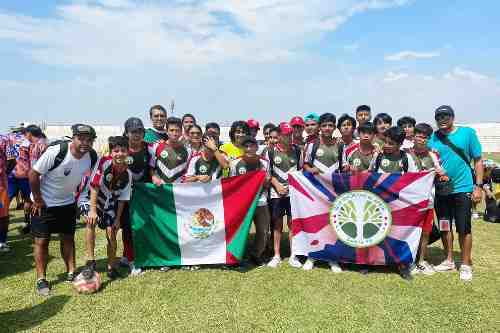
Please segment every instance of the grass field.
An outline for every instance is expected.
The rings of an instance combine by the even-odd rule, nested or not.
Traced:
[[[500,224],[492,224],[479,221],[474,221],[474,280],[469,283],[461,283],[457,272],[436,274],[430,277],[418,276],[411,282],[406,282],[393,272],[379,271],[365,275],[350,271],[335,275],[323,266],[309,272],[291,268],[284,264],[277,270],[265,268],[253,269],[245,272],[215,269],[204,269],[197,271],[174,270],[169,272],[148,271],[144,276],[124,278],[110,283],[103,277],[103,291],[93,295],[78,295],[71,285],[63,281],[64,266],[59,254],[58,242],[51,242],[48,276],[52,286],[52,295],[46,299],[37,296],[34,289],[35,274],[30,237],[19,235],[20,220],[18,212],[11,226],[10,237],[11,253],[0,254],[0,332],[35,331],[51,332],[132,331],[340,331],[382,332],[399,331],[468,331],[483,332],[500,330]],[[101,232],[98,241],[98,269],[105,270],[105,238]],[[84,265],[83,239],[84,229],[77,230],[77,265]],[[432,264],[442,260],[440,244],[435,244],[430,251]]]

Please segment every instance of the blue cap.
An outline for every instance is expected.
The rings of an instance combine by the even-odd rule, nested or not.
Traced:
[[[308,114],[304,117],[304,121],[306,122],[312,120],[318,122],[319,122],[319,115],[316,113],[312,112]]]

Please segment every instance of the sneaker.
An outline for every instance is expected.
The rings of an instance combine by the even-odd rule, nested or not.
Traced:
[[[452,261],[444,260],[442,263],[436,266],[434,266],[434,270],[437,272],[455,271],[455,263]]]
[[[420,271],[418,272],[428,276],[436,273],[436,271],[432,265],[430,265],[427,261],[423,261],[418,264],[417,265],[417,269]]]
[[[468,265],[462,264],[460,267],[460,279],[465,282],[471,281],[472,279],[472,267]]]
[[[293,255],[291,256],[290,256],[288,260],[288,264],[292,267],[297,268],[301,268],[302,266],[302,264],[297,257],[298,256]]]
[[[412,263],[410,267],[410,273],[413,277],[414,276],[421,273],[417,264]]]
[[[304,271],[305,270],[308,271],[308,270],[312,270],[314,267],[314,263],[315,263],[314,259],[308,258],[302,267]]]
[[[135,267],[133,262],[131,262],[130,265],[130,275],[133,276],[138,276],[143,274],[144,273],[142,269],[140,268]]]
[[[413,278],[412,273],[411,275],[410,267],[406,266],[401,266],[397,269],[399,270],[399,274],[404,280],[411,281]]]
[[[274,256],[276,257],[274,257],[268,262],[267,266],[271,268],[276,268],[280,265],[281,261],[281,259],[282,258]]]
[[[72,283],[74,281],[75,277],[75,273],[73,272],[68,272],[66,276],[66,282]]]
[[[164,266],[160,268],[160,272],[166,272],[172,269],[171,268],[170,266]]]
[[[129,268],[130,264],[127,258],[125,257],[121,257],[119,261],[119,263],[120,267]]]
[[[473,213],[472,214],[472,219],[480,219],[480,217],[479,213],[475,212]]]
[[[330,267],[330,270],[334,273],[341,273],[342,271],[342,269],[337,262],[331,262],[329,263]]]
[[[10,246],[5,243],[0,243],[0,252],[10,252],[11,250]]]
[[[50,293],[50,287],[48,281],[45,279],[38,279],[36,282],[36,288],[38,295],[43,296],[48,296]]]
[[[121,276],[117,269],[115,268],[111,268],[107,270],[107,275],[110,280],[114,280],[121,277]]]

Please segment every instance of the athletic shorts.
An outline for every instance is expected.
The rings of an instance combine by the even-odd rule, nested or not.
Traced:
[[[281,198],[274,198],[270,199],[269,205],[271,212],[271,217],[273,221],[284,216],[287,216],[288,220],[291,220],[291,213],[290,198],[288,197],[285,197]]]
[[[111,216],[100,211],[97,212],[98,216],[97,225],[100,229],[105,230],[109,227],[112,227],[115,221],[115,217]],[[83,217],[86,219],[89,213],[90,209],[90,205],[86,204],[83,204],[78,207],[78,212],[79,216]]]
[[[69,205],[43,208],[40,216],[36,215],[31,217],[31,230],[33,237],[49,239],[51,234],[58,234],[74,236],[76,224],[76,204],[71,204]]]
[[[28,178],[17,178],[12,175],[11,174],[8,178],[8,189],[9,197],[11,200],[16,196],[18,192],[20,192],[23,198],[26,199],[30,197],[30,193],[31,193],[30,189],[29,180]]]
[[[0,219],[8,218],[9,216],[9,211],[10,201],[9,196],[7,191],[4,190],[0,192]]]
[[[460,234],[471,234],[471,228],[472,202],[471,193],[457,193],[446,196],[436,196],[436,200],[435,205],[438,221],[448,221],[451,229],[452,222],[454,223],[456,232]]]

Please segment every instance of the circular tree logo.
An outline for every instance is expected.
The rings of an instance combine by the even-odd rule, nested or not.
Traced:
[[[335,230],[339,239],[346,244],[352,247],[360,248],[373,246],[379,244],[387,235],[390,229],[392,222],[392,217],[390,208],[381,198],[372,192],[361,190],[347,192],[342,194],[334,201],[330,210],[330,222]]]

